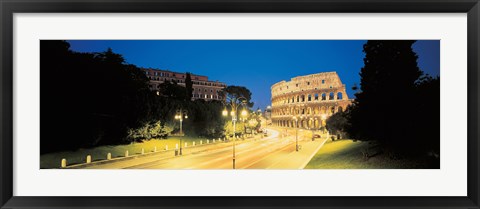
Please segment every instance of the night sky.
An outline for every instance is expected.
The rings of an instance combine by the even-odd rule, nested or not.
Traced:
[[[283,80],[289,81],[292,77],[322,72],[336,71],[346,86],[349,98],[354,98],[354,91],[350,89],[355,83],[359,84],[359,73],[363,63],[364,54],[361,49],[366,40],[339,41],[325,40],[193,40],[156,40],[152,41],[144,40],[75,40],[70,42],[72,51],[85,52],[104,52],[109,46],[115,52],[123,55],[127,63],[136,65],[140,67],[149,67],[180,72],[188,72],[208,76],[210,80],[225,82],[228,85],[246,86],[252,93],[252,100],[255,104],[254,108],[260,107],[263,111],[270,103],[270,89],[271,85]],[[413,48],[419,57],[418,64],[421,70],[428,74],[435,76],[440,75],[440,40],[424,40],[414,43]]]

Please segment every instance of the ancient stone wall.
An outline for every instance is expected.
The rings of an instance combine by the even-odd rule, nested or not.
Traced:
[[[324,126],[326,119],[336,112],[343,111],[353,102],[349,100],[344,86],[336,72],[325,72],[314,74],[295,77],[288,81],[282,81],[272,85],[271,89],[272,99],[271,97],[272,107],[272,121],[273,125],[285,127],[295,127],[309,129],[318,129]]]

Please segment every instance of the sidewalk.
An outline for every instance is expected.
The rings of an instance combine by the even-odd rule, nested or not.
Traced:
[[[321,138],[314,141],[303,141],[298,144],[301,145],[301,149],[297,152],[294,147],[295,147],[293,142],[290,149],[281,151],[277,153],[271,155],[263,160],[270,161],[275,159],[275,162],[270,166],[266,169],[303,169],[323,145],[327,139],[325,138]]]

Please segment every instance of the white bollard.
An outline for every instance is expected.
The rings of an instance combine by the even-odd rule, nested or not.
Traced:
[[[91,161],[91,155],[87,155],[86,159],[86,163],[91,163],[92,159]]]
[[[201,140],[200,143],[201,146],[203,144],[203,140]]]
[[[127,149],[125,152],[125,157],[128,157],[129,155],[129,151]]]
[[[107,153],[107,160],[111,160],[112,158],[111,153]]]
[[[143,155],[145,151],[144,152],[144,148],[141,149],[141,154]]]
[[[166,145],[165,148],[165,150],[168,150],[168,145]]]
[[[192,146],[195,146],[195,140],[192,144]]]
[[[215,143],[215,139],[213,139],[213,143]]]
[[[176,144],[175,149],[178,149],[178,144]]]
[[[154,152],[157,152],[157,147],[155,145],[154,150]]]
[[[65,168],[67,165],[67,161],[65,158],[61,160],[61,168]]]
[[[184,147],[187,147],[187,142],[185,142]]]
[[[219,138],[218,141],[221,142],[221,138]]]
[[[207,140],[207,144],[209,144],[209,140]]]

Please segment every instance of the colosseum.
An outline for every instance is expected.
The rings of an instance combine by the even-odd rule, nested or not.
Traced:
[[[336,72],[324,72],[320,73],[295,77],[288,81],[282,81],[272,85],[271,89],[272,99],[271,97],[272,109],[272,121],[273,125],[284,127],[295,127],[307,129],[318,129],[325,126],[327,118],[333,114],[344,110],[352,101],[348,99],[345,89],[345,85],[341,81]]]

